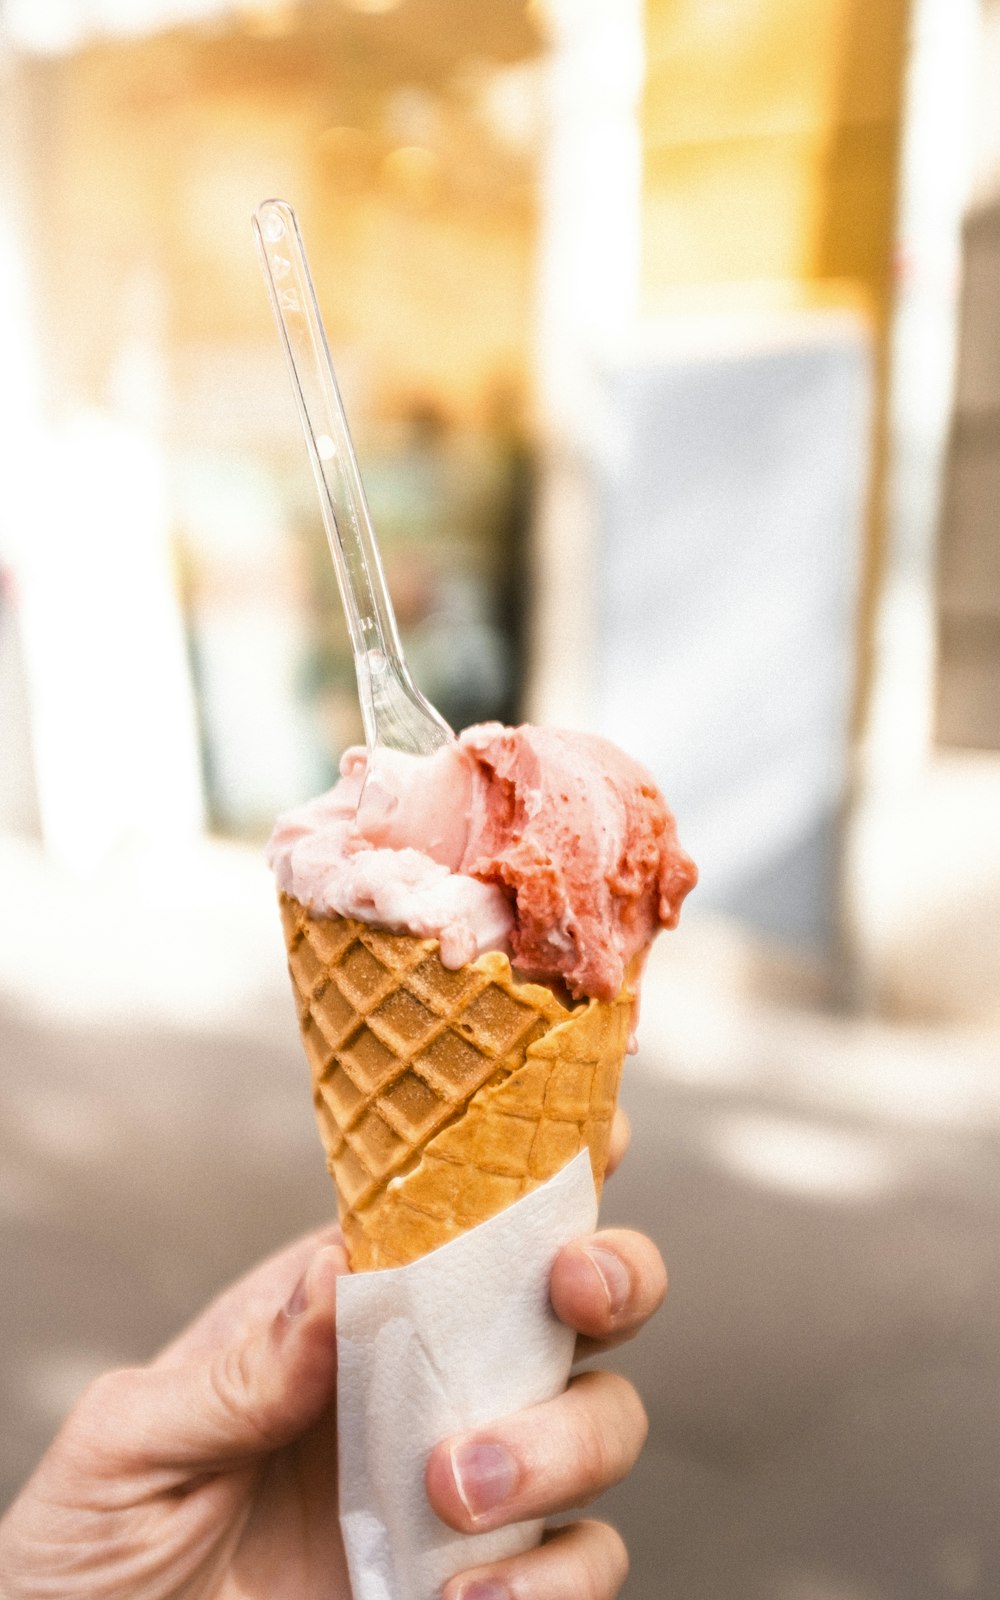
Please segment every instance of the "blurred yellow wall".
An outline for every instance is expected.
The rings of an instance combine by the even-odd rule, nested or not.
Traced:
[[[473,16],[432,54],[419,51],[421,17],[389,19],[399,35],[367,30],[373,19],[338,8],[316,12],[283,37],[260,37],[234,28],[184,30],[143,40],[96,44],[60,60],[27,63],[24,76],[35,129],[34,222],[54,387],[70,405],[101,400],[128,286],[137,269],[155,272],[165,301],[166,337],[177,377],[186,345],[256,341],[271,354],[275,344],[248,228],[251,210],[266,195],[278,191],[297,204],[332,340],[363,354],[365,404],[381,414],[428,395],[459,420],[478,417],[498,383],[524,385],[528,368],[536,223],[532,155],[496,133],[485,121],[486,69],[465,68]],[[536,40],[510,3],[494,72],[528,54]]]
[[[879,391],[876,408],[872,505],[862,602],[860,679],[865,686],[872,600],[879,566],[887,325],[892,303],[894,226],[909,0],[647,0],[648,75],[644,101],[643,294],[646,311],[656,313],[690,285],[715,286],[722,300],[756,298],[787,303],[859,303],[874,321]]]
[[[648,77],[644,104],[644,290],[650,300],[672,285],[761,279],[813,284],[837,278],[863,290],[880,319],[888,300],[908,0],[647,0]]]

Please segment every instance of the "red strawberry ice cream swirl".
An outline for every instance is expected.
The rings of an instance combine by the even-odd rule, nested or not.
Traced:
[[[612,999],[619,991],[630,962],[643,955],[660,927],[675,927],[683,899],[697,880],[695,865],[679,846],[674,820],[649,773],[610,742],[595,736],[527,726],[507,730],[496,724],[467,730],[460,742],[477,762],[468,843],[459,869],[483,883],[499,885],[513,897],[514,923],[510,938],[513,965],[528,978],[561,978],[573,995]]]

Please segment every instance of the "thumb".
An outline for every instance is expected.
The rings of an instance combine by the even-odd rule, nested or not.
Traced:
[[[315,1423],[334,1398],[336,1375],[336,1280],[349,1270],[344,1248],[334,1245],[318,1249],[285,1307],[209,1353],[178,1364],[114,1372],[95,1381],[67,1424],[77,1446],[99,1455],[106,1471],[211,1471],[275,1450],[297,1438]]]

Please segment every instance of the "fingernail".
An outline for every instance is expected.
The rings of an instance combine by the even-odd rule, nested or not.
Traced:
[[[296,1285],[284,1307],[282,1314],[286,1320],[298,1318],[308,1309],[328,1304],[332,1308],[334,1301],[334,1282],[339,1275],[348,1270],[346,1256],[342,1246],[334,1244],[323,1246],[316,1251]]]
[[[511,1600],[510,1591],[507,1586],[492,1580],[475,1580],[471,1583],[463,1586],[457,1593],[456,1600]]]
[[[296,1285],[284,1308],[284,1315],[290,1319],[301,1315],[306,1309],[309,1303],[308,1282],[308,1269],[301,1276]]]
[[[515,1489],[518,1475],[516,1461],[510,1452],[502,1445],[487,1443],[470,1443],[453,1446],[450,1455],[455,1484],[466,1511],[474,1520],[496,1508],[509,1499]]]
[[[628,1270],[620,1257],[609,1251],[596,1246],[586,1248],[586,1253],[600,1280],[607,1298],[609,1310],[613,1318],[624,1309],[631,1292],[631,1282]]]

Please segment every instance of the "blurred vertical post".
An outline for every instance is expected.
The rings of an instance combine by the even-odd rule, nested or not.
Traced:
[[[0,25],[0,319],[0,348],[4,353],[4,375],[0,393],[0,436],[3,452],[3,496],[0,505],[0,722],[3,734],[0,755],[0,825],[31,833],[38,831],[37,798],[26,686],[23,673],[18,575],[31,539],[32,482],[37,472],[41,431],[40,388],[26,260],[18,220],[24,207],[22,85],[18,60]]]
[[[930,754],[934,682],[934,591],[938,559],[936,549],[944,463],[953,397],[961,255],[961,220],[968,186],[971,64],[975,55],[979,0],[914,0],[901,167],[897,254],[898,280],[891,330],[886,550],[875,637],[876,674],[865,731],[862,778],[870,798],[881,805],[891,793],[893,809],[912,800],[913,782],[922,780]]]
[[[939,658],[936,728],[938,739],[945,745],[1000,751],[1000,540],[997,527],[1000,490],[1000,2],[983,0],[978,43],[979,82],[976,87],[974,156],[970,202],[964,221],[962,247],[963,265],[956,401],[947,453],[937,600],[937,638]]]
[[[603,404],[595,366],[603,348],[619,346],[637,316],[641,265],[641,190],[642,150],[638,119],[644,58],[642,0],[550,0],[545,9],[550,34],[549,123],[542,164],[537,367],[542,463],[536,530],[536,609],[532,647],[532,699],[528,711],[532,719],[584,726],[593,718],[592,656],[597,575],[597,517],[592,463],[602,450]]]
[[[29,132],[56,123],[67,89],[64,62],[33,59],[5,47],[6,113],[12,124],[6,142],[2,218],[5,286],[1,311],[17,365],[4,384],[10,414],[3,432],[14,457],[5,495],[4,518],[24,647],[38,806],[44,844],[62,863],[78,871],[98,871],[123,849],[191,840],[203,822],[197,736],[180,611],[172,572],[162,422],[164,319],[162,288],[147,240],[130,235],[115,259],[94,260],[106,320],[95,337],[102,362],[66,361],[66,345],[79,331],[57,312],[70,301],[77,261],[46,205],[60,181]],[[105,215],[109,196],[95,181],[88,200]],[[44,325],[32,315],[33,301],[44,295],[50,310]],[[86,194],[75,196],[86,213]]]
[[[876,685],[863,753],[863,791],[852,842],[852,893],[867,999],[897,1017],[993,1023],[998,1015],[996,973],[1000,964],[1000,765],[1000,561],[996,527],[1000,453],[1000,297],[1000,204],[1000,7],[995,0],[915,0],[900,214],[900,283],[892,339],[888,556],[878,621]]]

